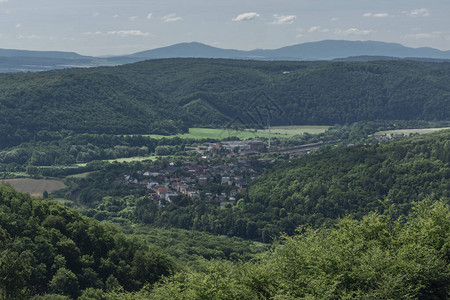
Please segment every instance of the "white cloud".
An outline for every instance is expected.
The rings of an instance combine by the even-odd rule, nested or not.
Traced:
[[[174,14],[170,14],[162,17],[162,20],[167,23],[170,22],[182,21],[184,19],[181,17],[177,17],[176,14],[172,13]]]
[[[275,14],[274,16],[273,14],[274,20],[270,24],[280,25],[287,24],[292,24],[296,18],[296,16],[294,15],[279,15]]]
[[[93,17],[96,17],[100,15],[100,13],[96,12],[94,12],[93,15]]]
[[[367,17],[382,18],[386,18],[391,16],[387,13],[366,13],[362,15],[364,16],[362,17]]]
[[[19,24],[15,24],[17,25],[14,27],[19,28],[22,26],[21,23],[17,23]]]
[[[118,18],[119,16],[120,15],[116,14],[112,17],[114,18]]]
[[[249,21],[257,18],[260,17],[260,14],[254,12],[250,12],[248,13],[244,13],[239,15],[232,19],[232,21]]]
[[[333,22],[335,22],[339,20],[339,18],[335,17],[334,17],[330,20]]]
[[[352,27],[353,28],[343,29],[336,29],[335,32],[336,34],[346,36],[363,36],[371,34],[375,32],[375,31],[371,29],[369,30],[363,30],[358,28]]]
[[[136,21],[138,18],[138,16],[133,16],[131,17],[130,18],[131,21]]]
[[[421,17],[426,17],[430,16],[430,12],[425,8],[421,8],[419,9],[415,9],[411,11],[403,11],[403,13],[409,16],[414,17],[423,16]]]
[[[0,3],[4,3],[8,2],[8,0],[0,0]]]
[[[143,32],[139,30],[122,30],[118,31],[108,31],[107,34],[110,35],[117,35],[121,37],[138,36],[149,36],[149,33],[147,32]]]
[[[442,34],[441,32],[434,32],[430,33],[419,33],[409,34],[405,35],[406,38],[423,39],[427,39],[440,38]]]
[[[310,33],[318,32],[323,33],[325,33],[329,31],[329,29],[320,27],[321,26],[313,26],[308,29],[309,34]]]
[[[103,34],[103,32],[99,31],[95,31],[97,32],[87,32],[83,33],[86,35],[90,35],[94,36]]]
[[[151,19],[153,14],[151,13],[149,13],[146,18],[149,19]]]
[[[28,36],[21,35],[17,38],[22,39],[28,39],[33,40],[38,39],[42,39],[42,37],[34,34],[30,35],[26,35]]]

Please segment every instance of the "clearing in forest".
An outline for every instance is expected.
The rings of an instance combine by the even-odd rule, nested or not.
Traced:
[[[8,183],[12,185],[17,191],[27,193],[34,197],[42,197],[45,190],[49,193],[59,190],[63,189],[67,186],[61,181],[57,180],[31,179],[32,178],[18,178],[16,179],[9,179],[1,180],[0,183]]]
[[[435,132],[443,130],[447,130],[450,129],[450,127],[445,127],[441,128],[428,128],[408,129],[403,129],[393,130],[381,131],[374,134],[388,134],[386,135],[393,134],[402,134],[406,135],[413,134],[426,134]]]
[[[158,135],[148,135],[153,138],[171,138],[176,136],[181,138],[202,139],[222,139],[230,137],[237,137],[241,139],[248,139],[264,137],[268,136],[268,129],[257,129],[235,130],[219,128],[216,129],[212,128],[190,128],[188,133],[168,136]],[[271,127],[271,133],[274,137],[285,138],[291,137],[297,135],[303,135],[304,133],[317,134],[325,132],[330,126],[310,126],[306,125],[304,126],[275,126]]]

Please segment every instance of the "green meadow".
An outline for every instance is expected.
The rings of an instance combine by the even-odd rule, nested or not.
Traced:
[[[111,162],[115,162],[122,163],[131,162],[142,161],[155,160],[159,157],[161,157],[162,156],[155,155],[151,155],[149,156],[139,156],[127,158],[120,158],[108,160],[106,160],[104,161]]]
[[[443,128],[432,128],[412,129],[402,129],[396,130],[380,131],[374,134],[388,134],[386,135],[395,134],[402,134],[406,135],[418,133],[419,134],[426,134],[435,132],[443,130],[447,130],[450,129],[450,127],[447,127]]]
[[[189,139],[223,139],[231,137],[236,137],[242,139],[250,139],[255,138],[268,137],[268,129],[256,129],[238,130],[224,129],[202,128],[190,128],[188,133],[168,136],[160,135],[147,135],[156,139],[177,137]],[[271,137],[288,138],[297,135],[302,135],[305,133],[316,134],[325,132],[330,126],[275,126],[271,128]]]

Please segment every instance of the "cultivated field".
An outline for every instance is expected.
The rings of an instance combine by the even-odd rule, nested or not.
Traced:
[[[395,134],[402,134],[406,135],[418,133],[419,134],[426,134],[435,132],[443,130],[447,130],[450,129],[450,127],[447,127],[443,128],[433,128],[413,129],[402,129],[397,130],[381,131],[374,134],[388,134],[386,135]]]
[[[284,138],[291,137],[297,135],[302,135],[306,133],[311,134],[319,134],[325,132],[330,126],[276,126],[271,128],[271,136],[275,137]],[[262,130],[257,130],[256,134],[259,136],[266,137],[268,136],[268,129]]]
[[[84,173],[76,174],[67,176],[66,178],[85,178],[91,173],[93,172],[86,172]]]
[[[104,160],[111,163],[114,162],[122,163],[127,162],[146,161],[150,160],[154,161],[155,160],[159,157],[162,157],[160,156],[155,155],[152,155],[148,156],[139,156],[127,158],[119,158],[107,160]]]
[[[147,135],[153,138],[169,138],[177,136],[181,138],[201,139],[205,139],[209,138],[214,139],[222,139],[230,137],[237,137],[241,139],[249,139],[263,137],[268,137],[268,129],[250,129],[242,131],[227,129],[198,128],[190,128],[188,133],[169,136],[157,135]],[[287,138],[297,135],[301,135],[305,133],[316,134],[324,132],[330,127],[328,126],[275,126],[271,128],[271,133],[274,137]]]
[[[26,178],[19,178],[17,179],[9,179],[1,180],[0,183],[8,183],[12,185],[17,191],[21,192],[28,193],[32,196],[37,197],[42,197],[44,191],[47,191],[49,193],[62,189],[66,187],[62,181],[54,180],[45,180]]]

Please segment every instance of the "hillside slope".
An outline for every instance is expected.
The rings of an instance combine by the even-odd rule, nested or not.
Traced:
[[[106,67],[87,69],[75,69],[28,74],[4,74],[0,76],[0,127],[1,145],[16,143],[32,138],[38,131],[45,130],[51,131],[68,130],[80,132],[126,134],[143,133],[171,133],[184,131],[190,126],[244,126],[253,127],[265,125],[270,118],[273,125],[309,124],[328,125],[350,123],[362,120],[450,120],[450,63],[428,63],[408,61],[342,62],[270,62],[206,59],[163,59],[143,62],[116,67]]]
[[[205,231],[215,234],[241,237],[266,242],[280,236],[280,233],[294,234],[297,227],[301,225],[309,225],[315,228],[325,225],[335,225],[338,219],[348,215],[359,219],[367,213],[374,212],[385,213],[396,219],[409,213],[413,202],[424,199],[441,200],[448,203],[450,199],[450,130],[440,132],[393,142],[386,144],[340,148],[315,155],[309,155],[297,160],[287,161],[283,164],[276,165],[251,184],[246,195],[240,194],[236,195],[236,205],[221,207],[213,201],[195,200],[183,202],[182,208],[175,203],[167,203],[162,207],[149,200],[135,201],[129,206],[132,213],[127,217],[133,221],[161,227],[176,227],[184,229]],[[107,215],[112,219],[123,214],[117,212],[121,210],[129,212],[126,198],[120,209],[110,213],[98,204],[107,196],[122,197],[135,193],[129,186],[112,184],[114,179],[133,172],[119,166],[111,165],[78,182],[81,190],[80,199],[92,208],[91,215],[98,215],[102,219]],[[226,191],[224,187],[212,187],[211,191],[216,192]],[[104,182],[108,177],[110,184]],[[137,167],[134,172],[143,168]],[[134,168],[132,164],[126,167]]]
[[[88,288],[99,288],[111,291],[122,288],[129,291],[138,290],[145,284],[157,282],[162,276],[170,275],[174,267],[168,256],[164,255],[161,250],[135,238],[127,237],[116,228],[82,216],[77,212],[53,202],[33,199],[28,195],[15,192],[11,186],[0,185],[0,294],[3,299],[24,299],[30,296],[46,293],[62,294],[75,298]]]
[[[386,212],[395,217],[407,214],[411,207],[412,202],[428,198],[450,201],[450,130],[380,145],[352,147],[330,152],[317,156],[304,158],[279,167],[259,178],[249,189],[249,201],[245,209],[246,215],[269,233],[275,234],[280,231],[292,234],[299,224],[320,224],[333,223],[336,219],[349,215],[360,217],[372,211]]]

